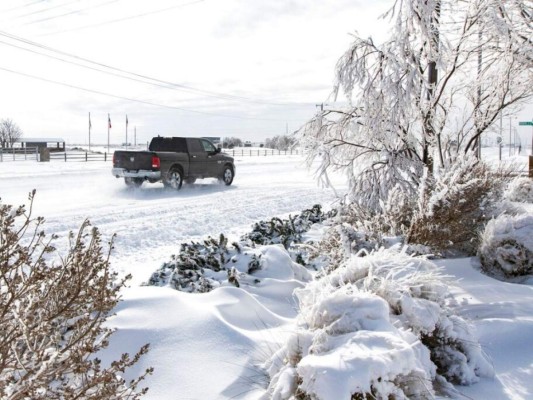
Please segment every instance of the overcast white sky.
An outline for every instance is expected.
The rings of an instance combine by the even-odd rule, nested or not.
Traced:
[[[126,139],[125,117],[129,118],[129,141],[133,142],[133,131],[136,126],[138,142],[145,142],[155,135],[232,136],[256,141],[295,130],[316,112],[316,105],[327,101],[332,89],[335,64],[351,42],[350,34],[357,30],[363,36],[384,37],[386,29],[378,17],[392,5],[392,0],[365,1],[361,0],[151,0],[1,0],[0,12],[0,118],[11,118],[21,127],[26,137],[62,137],[69,143],[88,143],[88,115],[90,111],[92,124],[91,143],[107,143],[107,113],[112,117],[111,142],[120,144]]]

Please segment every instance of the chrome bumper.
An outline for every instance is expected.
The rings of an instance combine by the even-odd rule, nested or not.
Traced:
[[[149,179],[154,180],[159,180],[161,177],[161,171],[139,170],[132,171],[122,168],[112,168],[112,175],[118,178],[120,177],[141,178]]]

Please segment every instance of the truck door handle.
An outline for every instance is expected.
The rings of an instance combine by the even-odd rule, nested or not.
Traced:
[[[192,155],[192,158],[197,158],[197,156],[196,155]]]

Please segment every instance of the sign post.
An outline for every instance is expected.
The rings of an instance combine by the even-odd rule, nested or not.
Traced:
[[[519,122],[519,126],[532,126],[532,131],[531,154],[533,157],[533,120],[531,121],[521,121]]]

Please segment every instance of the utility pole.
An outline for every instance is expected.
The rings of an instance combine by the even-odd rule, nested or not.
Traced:
[[[136,146],[136,126],[134,126],[134,146]]]

